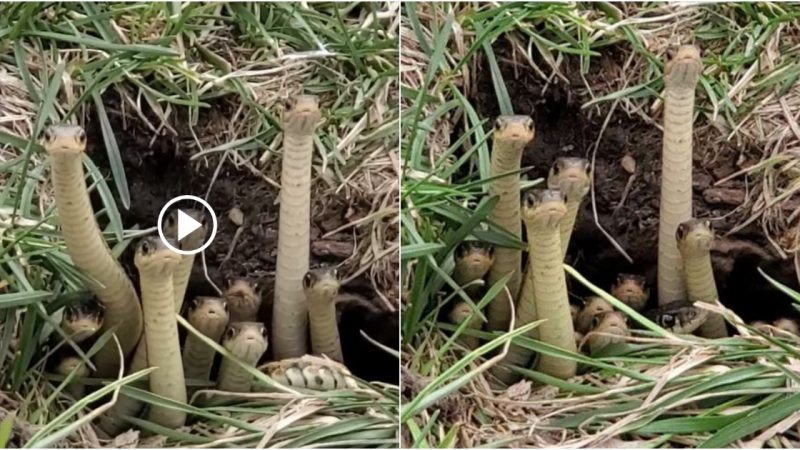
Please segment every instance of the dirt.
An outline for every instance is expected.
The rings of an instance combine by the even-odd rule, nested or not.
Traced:
[[[578,270],[599,286],[608,289],[619,272],[644,274],[652,291],[656,293],[657,235],[661,162],[661,130],[641,119],[617,110],[605,130],[596,153],[594,176],[597,215],[600,224],[633,259],[631,264],[616,250],[595,224],[591,197],[587,197],[579,216],[567,259]],[[700,126],[700,120],[695,122],[693,182],[695,218],[710,218],[719,237],[712,252],[714,271],[722,302],[748,320],[771,320],[781,315],[798,316],[785,295],[773,289],[757,271],[758,267],[783,283],[797,289],[798,284],[791,261],[781,261],[766,240],[757,222],[733,234],[728,233],[747,214],[747,208],[737,208],[745,197],[745,186],[740,178],[715,185],[719,181],[753,162],[761,152],[757,149],[736,147],[733,143],[723,143],[713,126]],[[522,164],[529,179],[545,177],[553,161],[560,156],[576,156],[591,159],[594,145],[603,126],[605,115],[592,117],[580,105],[587,100],[563,83],[546,86],[531,70],[513,66],[506,43],[499,39],[494,46],[508,91],[512,94],[514,113],[533,116],[536,126],[536,137],[524,153]],[[476,89],[471,99],[481,117],[493,118],[500,114],[488,65],[486,61],[478,66]],[[577,61],[568,59],[562,72],[571,76],[570,86],[582,86]],[[618,63],[612,51],[601,64],[595,61],[587,77],[590,81],[600,79],[599,68]],[[586,294],[581,286],[572,286],[575,294]],[[635,163],[635,171],[630,175],[631,163]]]
[[[119,208],[125,228],[147,228],[155,225],[162,206],[173,197],[187,194],[205,198],[217,214],[218,230],[213,242],[205,252],[209,279],[222,290],[232,278],[244,278],[256,283],[262,295],[263,301],[259,319],[270,325],[278,226],[278,189],[247,168],[238,168],[228,160],[223,165],[206,198],[206,194],[222,154],[212,155],[205,160],[189,160],[196,150],[186,147],[185,142],[194,142],[187,125],[172,124],[181,136],[165,133],[154,140],[150,130],[129,111],[123,115],[117,104],[112,103],[106,106],[118,141],[131,195],[130,209]],[[368,215],[368,205],[353,205],[343,196],[338,196],[315,183],[312,194],[311,247],[311,267],[340,264],[352,254],[355,238],[352,231],[344,231],[322,239],[323,235],[350,222],[353,214]],[[345,353],[351,353],[351,371],[367,380],[396,381],[396,361],[387,360],[385,353],[376,357],[370,350],[375,349],[356,330],[343,330],[342,340]],[[344,303],[341,313],[343,322],[358,325],[369,333],[373,321],[382,324],[397,314],[383,309],[366,277],[361,276],[347,284],[344,291],[365,300],[358,308]],[[235,108],[222,98],[195,128],[201,140],[214,141],[213,136],[202,136],[203,132],[212,133],[226,124]],[[111,174],[99,124],[89,122],[87,126],[88,154],[103,172]],[[187,292],[187,298],[202,295],[219,295],[207,280],[198,255]],[[135,283],[138,278],[133,262],[133,246],[129,246],[120,259]],[[244,219],[241,228],[228,218],[228,212],[235,207],[242,211]],[[384,330],[378,337],[374,331],[370,334],[386,345],[396,348],[398,344]],[[273,164],[266,175],[279,182],[279,165]],[[374,358],[362,364],[364,353]],[[99,198],[93,198],[96,210],[100,205]],[[272,358],[269,351],[265,359]]]

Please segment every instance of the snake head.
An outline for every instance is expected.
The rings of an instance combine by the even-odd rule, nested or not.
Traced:
[[[800,335],[800,327],[797,322],[797,321],[791,318],[783,317],[777,319],[773,322],[773,326],[778,329],[797,335]]]
[[[492,245],[482,241],[476,240],[465,240],[458,244],[454,251],[454,256],[457,262],[459,261],[463,261],[476,266],[481,265],[481,266],[485,265],[490,267],[493,263],[494,253],[494,248]]]
[[[331,301],[335,301],[337,295],[340,287],[340,283],[338,277],[338,271],[333,267],[320,267],[320,268],[309,270],[305,275],[303,279],[303,288],[307,298],[323,298]]]
[[[523,200],[523,219],[528,227],[536,225],[548,227],[556,227],[567,211],[564,195],[560,191],[551,189],[531,189],[525,193]]]
[[[699,50],[696,46],[690,45],[685,45],[680,47],[673,58],[666,64],[664,74],[664,83],[667,88],[690,89],[694,89],[697,83],[702,70],[702,64]]]
[[[685,302],[679,302],[676,304],[669,304],[652,311],[647,312],[645,315],[662,327],[675,333],[684,334],[692,333],[704,323],[708,317],[710,311],[699,308]]]
[[[288,108],[283,120],[283,127],[285,132],[303,135],[312,134],[321,118],[321,113],[319,107],[319,100],[317,96],[311,95],[298,95],[289,101]]]
[[[458,301],[453,307],[453,308],[449,314],[450,321],[456,324],[459,324],[468,319],[471,315],[473,311],[472,307],[468,303],[463,301]]]
[[[494,124],[494,134],[493,138],[495,142],[500,141],[515,144],[518,146],[523,146],[530,142],[534,137],[535,133],[535,126],[532,117],[521,115],[504,115],[497,118]]]
[[[714,233],[710,220],[700,219],[693,219],[682,223],[680,223],[676,231],[676,237],[678,245],[681,251],[688,255],[694,256],[698,256],[706,254],[710,251],[714,238]]]
[[[227,324],[229,320],[229,311],[227,302],[224,298],[207,296],[200,296],[193,299],[188,308],[188,315],[190,322],[194,322],[195,318],[203,320],[208,320],[213,319]]]
[[[141,239],[137,246],[134,258],[134,263],[140,272],[147,272],[153,274],[163,274],[172,272],[181,259],[181,255],[172,251],[158,237],[148,236]],[[177,248],[177,243],[171,240],[170,244]]]
[[[578,331],[584,333],[589,331],[593,327],[593,323],[596,318],[606,313],[614,311],[612,305],[600,297],[596,296],[589,296],[584,301],[584,305],[577,314],[575,321],[575,326]]]
[[[56,124],[45,129],[43,135],[42,144],[48,153],[52,154],[69,155],[78,155],[85,151],[86,147],[87,137],[83,128],[77,125],[61,124]]]
[[[234,322],[229,324],[223,336],[222,343],[224,347],[238,357],[244,360],[257,361],[267,349],[268,345],[268,332],[266,326],[260,322]]]
[[[592,331],[615,334],[626,335],[628,334],[627,316],[618,311],[611,310],[594,316],[592,323]]]
[[[66,306],[63,313],[61,324],[62,329],[69,334],[73,336],[73,341],[80,342],[93,335],[102,328],[104,322],[105,312],[105,308],[99,303],[93,300],[89,300],[71,304]]]
[[[646,278],[640,275],[620,273],[611,288],[611,294],[616,298],[637,311],[642,311],[646,305],[649,298],[650,293],[647,287]]]
[[[201,247],[205,241],[208,230],[208,226],[205,213],[200,209],[183,209],[182,211],[202,225],[198,228],[178,241],[181,250],[185,250],[190,251]],[[172,240],[177,241],[178,233],[178,219],[179,209],[171,209],[164,219],[163,228],[165,237]]]
[[[558,189],[565,194],[567,198],[580,200],[588,193],[591,186],[591,163],[586,158],[568,157],[558,157],[550,169],[548,176],[547,183],[549,189]]]

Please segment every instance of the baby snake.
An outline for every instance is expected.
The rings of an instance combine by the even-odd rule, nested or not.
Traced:
[[[495,122],[491,160],[491,176],[507,175],[492,181],[489,194],[499,196],[499,200],[488,217],[495,223],[517,237],[521,237],[522,229],[520,217],[520,180],[519,173],[522,153],[525,147],[534,138],[534,122],[529,116],[499,116]],[[488,282],[491,286],[507,275],[512,274],[506,286],[511,298],[507,297],[505,290],[501,291],[488,305],[488,327],[490,331],[507,330],[510,320],[510,301],[516,301],[520,288],[521,254],[518,249],[504,248],[496,248],[495,253],[495,260],[489,272]]]
[[[645,277],[639,275],[620,273],[617,277],[616,281],[612,286],[610,292],[613,296],[632,308],[637,311],[644,311],[649,297],[649,290],[646,285],[646,281]]]
[[[321,268],[308,271],[303,280],[303,287],[308,303],[312,352],[317,355],[324,355],[338,362],[343,362],[343,356],[336,315],[336,300],[340,286],[336,270],[331,268]]]
[[[595,325],[596,327],[595,319],[607,313],[615,310],[612,305],[602,298],[597,296],[590,296],[585,299],[585,305],[577,314],[574,323],[575,327],[575,331],[584,334],[590,331]]]
[[[188,311],[188,321],[195,329],[215,342],[219,342],[229,322],[229,313],[226,300],[216,297],[197,297],[190,303]],[[209,380],[216,351],[190,332],[186,337],[182,354],[184,374],[187,379]]]
[[[692,218],[692,149],[693,113],[695,97],[695,90],[702,68],[699,51],[695,46],[681,46],[673,59],[666,64],[664,75],[664,129],[662,155],[662,179],[660,199],[658,249],[658,301],[660,306],[685,299],[686,291],[682,262],[675,239],[675,234],[679,224]]]
[[[224,334],[222,343],[223,347],[245,363],[255,367],[258,361],[266,351],[268,346],[266,327],[260,322],[236,322],[229,324]],[[220,368],[217,385],[218,389],[233,392],[250,392],[252,385],[252,375],[229,358],[223,358]]]
[[[302,287],[302,279],[309,268],[310,240],[310,201],[311,169],[314,131],[321,117],[317,98],[313,96],[298,96],[293,106],[286,114],[283,121],[283,149],[278,237],[272,327],[272,337],[275,359],[282,359],[301,356],[307,352],[308,347],[307,338],[308,310]]]
[[[68,252],[74,264],[92,280],[88,285],[105,309],[105,318],[101,332],[114,328],[125,358],[133,351],[141,336],[143,327],[141,306],[133,285],[122,267],[113,255],[96,222],[85,182],[82,156],[86,147],[86,134],[80,126],[54,125],[46,130],[43,144],[50,157],[52,166],[51,175],[62,232]],[[98,377],[107,377],[115,374],[120,364],[117,347],[113,338],[97,352],[95,362]]]
[[[230,313],[230,322],[240,322],[257,321],[258,312],[262,302],[261,295],[256,291],[255,286],[245,279],[238,278],[229,282],[229,285],[223,294],[227,302]]]
[[[276,382],[290,388],[302,388],[323,391],[346,389],[357,389],[358,385],[350,372],[343,364],[312,355],[306,355],[302,357],[283,360],[262,365],[258,369]],[[268,388],[259,383],[254,390],[259,391],[268,391]]]
[[[572,157],[558,157],[551,168],[547,179],[548,189],[559,189],[565,197],[567,212],[559,225],[562,255],[566,255],[567,250],[582,201],[591,188],[591,165],[588,159]]]
[[[55,368],[55,373],[66,377],[68,375],[74,370],[76,370],[76,379],[73,379],[65,389],[76,401],[83,397],[85,389],[84,384],[78,379],[84,378],[89,376],[89,370],[83,360],[76,355],[64,355],[60,360]]]
[[[586,338],[588,342],[590,354],[593,354],[605,347],[613,343],[624,342],[624,337],[630,335],[627,323],[627,316],[618,311],[609,311],[593,318],[594,323],[592,331],[587,334]]]
[[[473,300],[477,301],[481,286],[474,282],[483,278],[492,266],[494,258],[494,247],[480,241],[470,240],[461,242],[456,248],[454,252],[455,268],[453,274],[453,279]],[[454,305],[449,315],[450,321],[456,324],[460,324],[471,316],[473,311],[469,304],[462,300]],[[457,340],[468,349],[475,349],[479,343],[479,338],[462,334]],[[467,328],[480,329],[482,323],[479,316],[474,316]]]
[[[76,343],[80,343],[93,336],[103,327],[105,313],[103,308],[100,304],[92,300],[69,305],[64,308],[61,323],[61,327],[71,338]]]
[[[710,303],[715,303],[718,296],[709,252],[714,238],[714,234],[709,221],[705,220],[690,220],[679,225],[676,232],[677,244],[682,257],[689,300],[693,302],[700,301]],[[699,329],[699,334],[704,337],[713,338],[727,337],[728,333],[724,318],[719,314],[711,313],[706,321]]]

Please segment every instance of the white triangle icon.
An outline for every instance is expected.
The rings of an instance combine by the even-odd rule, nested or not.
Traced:
[[[179,241],[188,235],[202,226],[202,224],[181,210],[178,210],[178,235],[177,237]]]

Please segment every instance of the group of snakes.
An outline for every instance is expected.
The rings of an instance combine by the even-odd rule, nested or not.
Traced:
[[[72,263],[85,274],[94,297],[63,308],[61,326],[74,342],[84,347],[111,329],[113,336],[92,356],[93,371],[80,356],[65,353],[54,369],[61,375],[76,374],[67,390],[79,398],[86,387],[80,382],[83,377],[109,378],[150,368],[147,386],[152,394],[184,404],[196,389],[187,387],[188,379],[216,387],[195,401],[215,403],[227,397],[213,392],[249,392],[253,390],[297,389],[328,390],[358,388],[355,379],[342,363],[343,357],[338,331],[335,305],[340,285],[335,269],[326,267],[310,269],[309,250],[311,162],[314,132],[321,118],[317,97],[299,95],[283,116],[283,158],[277,262],[271,340],[266,325],[257,319],[262,297],[252,284],[243,279],[231,280],[221,297],[196,297],[184,302],[195,256],[175,253],[159,237],[149,236],[140,239],[135,249],[134,264],[139,274],[138,292],[122,265],[112,253],[96,221],[85,179],[83,161],[87,138],[83,128],[73,125],[53,125],[44,132],[43,144],[52,165],[51,176],[62,234]],[[97,423],[108,435],[115,435],[130,426],[126,418],[141,415],[145,406],[130,396],[120,395],[113,407]],[[199,248],[206,239],[207,229],[203,212],[189,209],[188,213],[203,226],[178,241],[177,236],[177,210],[172,210],[163,223],[163,233],[173,247],[184,250]],[[146,412],[147,420],[170,429],[185,425],[187,418],[183,410],[151,405]],[[257,366],[272,341],[274,360],[256,368],[273,380],[273,385],[255,381],[253,373],[244,366]],[[181,347],[177,315],[183,312],[191,327]],[[206,340],[220,343],[236,360],[219,354]]]
[[[582,350],[594,353],[612,343],[623,341],[629,334],[628,315],[601,297],[586,297],[581,305],[571,304],[563,264],[581,205],[592,185],[591,163],[583,158],[559,157],[550,168],[544,189],[535,188],[522,193],[520,185],[521,154],[534,137],[534,122],[529,116],[500,116],[494,123],[489,194],[499,198],[489,215],[490,221],[522,240],[524,223],[527,241],[527,267],[522,266],[522,250],[497,246],[476,240],[463,241],[454,251],[453,279],[469,298],[479,298],[484,285],[493,286],[505,279],[505,287],[488,304],[485,317],[486,331],[509,331],[512,307],[515,312],[514,326],[518,328],[535,321],[542,321],[527,334],[546,344],[571,352]],[[718,299],[710,253],[714,235],[710,221],[692,218],[692,136],[695,88],[702,71],[700,52],[695,46],[681,46],[664,68],[664,127],[658,244],[657,307],[645,311],[650,295],[643,276],[621,273],[609,290],[613,297],[672,333],[683,334],[695,333],[708,338],[728,336],[726,321],[721,315],[697,306],[696,302],[716,303]],[[492,374],[507,385],[517,381],[522,375],[510,369],[509,364],[525,368],[535,365],[536,371],[563,379],[575,376],[577,368],[576,360],[558,357],[548,352],[536,355],[529,347],[511,344],[502,364],[493,366]],[[448,311],[450,321],[474,329],[483,328],[484,318],[473,302],[461,298]],[[771,324],[753,324],[771,333],[776,328],[797,334],[797,324],[784,317]],[[479,337],[467,331],[457,338],[466,348],[473,349],[479,345]]]

